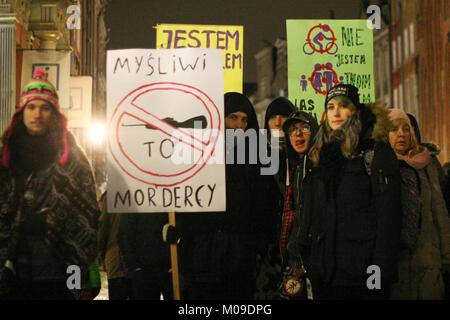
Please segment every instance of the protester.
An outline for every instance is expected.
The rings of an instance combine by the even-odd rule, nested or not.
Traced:
[[[429,150],[430,154],[437,157],[440,153],[441,151],[437,145],[431,142],[423,142],[421,141],[421,137],[419,125],[415,117],[411,114],[407,113],[407,115],[410,121],[410,123],[414,131],[415,136],[418,144],[423,146],[427,148]],[[437,166],[439,181],[442,191],[443,191],[445,183],[445,174],[442,166],[441,166],[439,162],[439,166]]]
[[[250,146],[246,144],[245,164],[237,164],[238,151],[237,147],[246,141],[241,137],[230,141],[226,135],[226,146],[227,158],[231,158],[230,152],[234,152],[233,163],[226,162],[226,212],[181,213],[177,215],[177,227],[181,229],[182,240],[180,244],[180,266],[184,281],[184,289],[181,296],[185,299],[252,299],[254,294],[255,278],[255,245],[260,236],[256,235],[254,225],[257,214],[264,215],[262,205],[257,201],[258,193],[257,189],[259,178],[258,164],[252,165],[248,163],[248,154],[250,149],[258,146],[253,142]],[[225,93],[225,128],[230,129],[243,129],[247,134],[251,130],[258,130],[258,125],[254,109],[250,101],[242,93]]]
[[[398,271],[399,278],[397,283],[392,286],[392,299],[408,299],[412,300],[421,299],[443,299],[445,295],[445,287],[443,276],[450,273],[450,221],[441,190],[439,179],[439,171],[440,165],[435,155],[431,154],[429,149],[419,144],[416,139],[414,129],[406,113],[399,109],[393,109],[389,114],[392,126],[389,132],[389,141],[400,163],[402,182],[403,224],[402,233],[402,249],[399,256]]]
[[[56,89],[48,80],[44,71],[38,69],[22,92],[20,105],[3,137],[0,152],[2,163],[0,167],[0,274],[1,296],[8,299],[73,299],[74,295],[67,288],[67,266],[74,265],[80,267],[82,278],[80,282],[84,283],[87,278],[89,268],[97,257],[97,222],[99,215],[94,180],[91,167],[85,154],[71,133],[67,130],[65,117],[61,113]]]
[[[146,214],[138,213],[126,213],[121,218],[121,224],[119,234],[119,247],[124,257],[125,267],[128,271],[132,282],[133,292],[133,298],[137,300],[160,300],[162,295],[164,300],[172,300],[173,296],[170,253],[170,246],[163,238],[163,234],[164,228],[168,221],[168,213],[150,213]]]
[[[305,112],[297,111],[291,115],[285,123],[283,127],[286,136],[288,137],[286,149],[288,158],[289,171],[289,175],[282,219],[282,226],[280,238],[280,242],[281,255],[283,259],[283,279],[280,287],[281,291],[281,298],[304,297],[307,290],[301,292],[294,290],[287,290],[286,281],[293,278],[300,268],[304,269],[309,253],[308,244],[309,240],[307,236],[310,224],[312,211],[310,208],[312,197],[312,179],[311,175],[312,163],[308,155],[308,153],[318,129],[318,125],[315,119]]]
[[[106,272],[108,281],[108,294],[109,300],[127,300],[132,299],[132,288],[130,279],[126,275],[126,271],[124,268],[124,257],[119,247],[118,238],[120,227],[120,223],[122,215],[117,213],[112,214],[107,212],[106,192],[104,192],[99,201],[99,206],[101,211],[101,215],[99,221],[98,244],[99,252],[99,259],[101,264]]]
[[[315,299],[365,299],[388,298],[390,285],[396,278],[396,261],[400,238],[401,219],[400,178],[398,163],[394,153],[387,142],[387,129],[389,125],[386,109],[377,104],[360,105],[357,87],[350,85],[339,84],[328,91],[325,104],[326,112],[325,120],[320,128],[310,152],[311,158],[315,166],[313,174],[314,194],[312,224],[308,236],[311,240],[311,249],[310,258],[306,269],[311,279]],[[367,271],[369,266],[377,266],[381,273],[375,274],[371,283],[376,289],[369,289],[367,283],[370,275]]]
[[[270,214],[258,228],[265,234],[263,241],[258,242],[257,257],[257,274],[255,299],[273,299],[278,297],[278,288],[281,266],[279,247],[279,238],[281,226],[281,220],[286,181],[286,151],[285,153],[286,140],[284,132],[282,128],[289,115],[295,112],[295,106],[286,98],[282,97],[278,97],[271,102],[266,110],[264,126],[267,131],[267,151],[269,155],[273,147],[277,145],[278,161],[278,168],[275,175],[261,176],[264,196],[267,200],[267,210]]]

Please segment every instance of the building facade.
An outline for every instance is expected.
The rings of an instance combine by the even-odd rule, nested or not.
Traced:
[[[92,120],[104,123],[106,114],[106,52],[107,32],[104,22],[104,16],[107,0],[0,0],[0,129],[2,133],[8,124],[20,99],[22,71],[22,59],[24,50],[44,50],[71,51],[71,63],[70,70],[71,76],[89,76],[93,78],[92,93]],[[98,184],[105,182],[105,154],[103,148],[94,148],[89,140],[89,130],[87,126],[83,128],[70,128],[89,155],[93,163]]]
[[[391,39],[392,70],[393,106],[404,110],[414,115],[418,121],[423,142],[435,142],[441,150],[439,157],[441,164],[450,160],[450,130],[449,126],[450,118],[448,105],[450,88],[449,73],[450,55],[449,51],[450,35],[450,3],[445,0],[389,0],[392,19],[390,27]]]
[[[271,101],[277,97],[283,96],[287,96],[288,81],[287,74],[287,41],[284,39],[278,38],[273,45],[268,45],[255,54],[257,83],[257,90],[254,99],[254,105],[260,127],[263,128],[264,122],[265,112]]]

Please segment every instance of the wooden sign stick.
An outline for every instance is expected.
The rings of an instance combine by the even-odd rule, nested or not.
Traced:
[[[179,276],[178,269],[177,244],[172,244],[170,245],[171,255],[172,273],[173,289],[174,300],[180,300]],[[169,212],[169,225],[175,227],[176,223],[175,222],[175,212]]]

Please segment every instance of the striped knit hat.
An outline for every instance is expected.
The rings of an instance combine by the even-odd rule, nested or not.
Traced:
[[[67,122],[65,117],[60,110],[58,94],[56,89],[51,82],[48,81],[46,72],[38,68],[33,74],[32,80],[25,86],[21,94],[20,105],[13,116],[7,134],[7,141],[5,145],[2,160],[2,165],[9,168],[10,153],[8,144],[16,123],[17,115],[23,112],[25,106],[32,100],[43,100],[48,102],[53,106],[54,110],[61,120],[63,129],[63,135],[64,151],[59,161],[60,164],[65,164],[68,159],[69,149],[67,139]]]
[[[51,82],[49,82],[47,78],[47,74],[41,69],[37,69],[33,74],[33,78],[24,88],[21,95],[20,108],[24,107],[28,103],[33,100],[38,100],[36,99],[44,100],[52,104],[56,108],[54,109],[59,109],[58,95],[56,89]]]

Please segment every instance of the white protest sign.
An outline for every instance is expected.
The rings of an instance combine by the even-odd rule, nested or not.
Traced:
[[[109,212],[172,212],[225,211],[226,200],[225,195],[224,129],[223,106],[223,52],[217,49],[176,49],[170,50],[129,49],[107,51],[107,119],[108,123],[107,160],[107,199]]]

